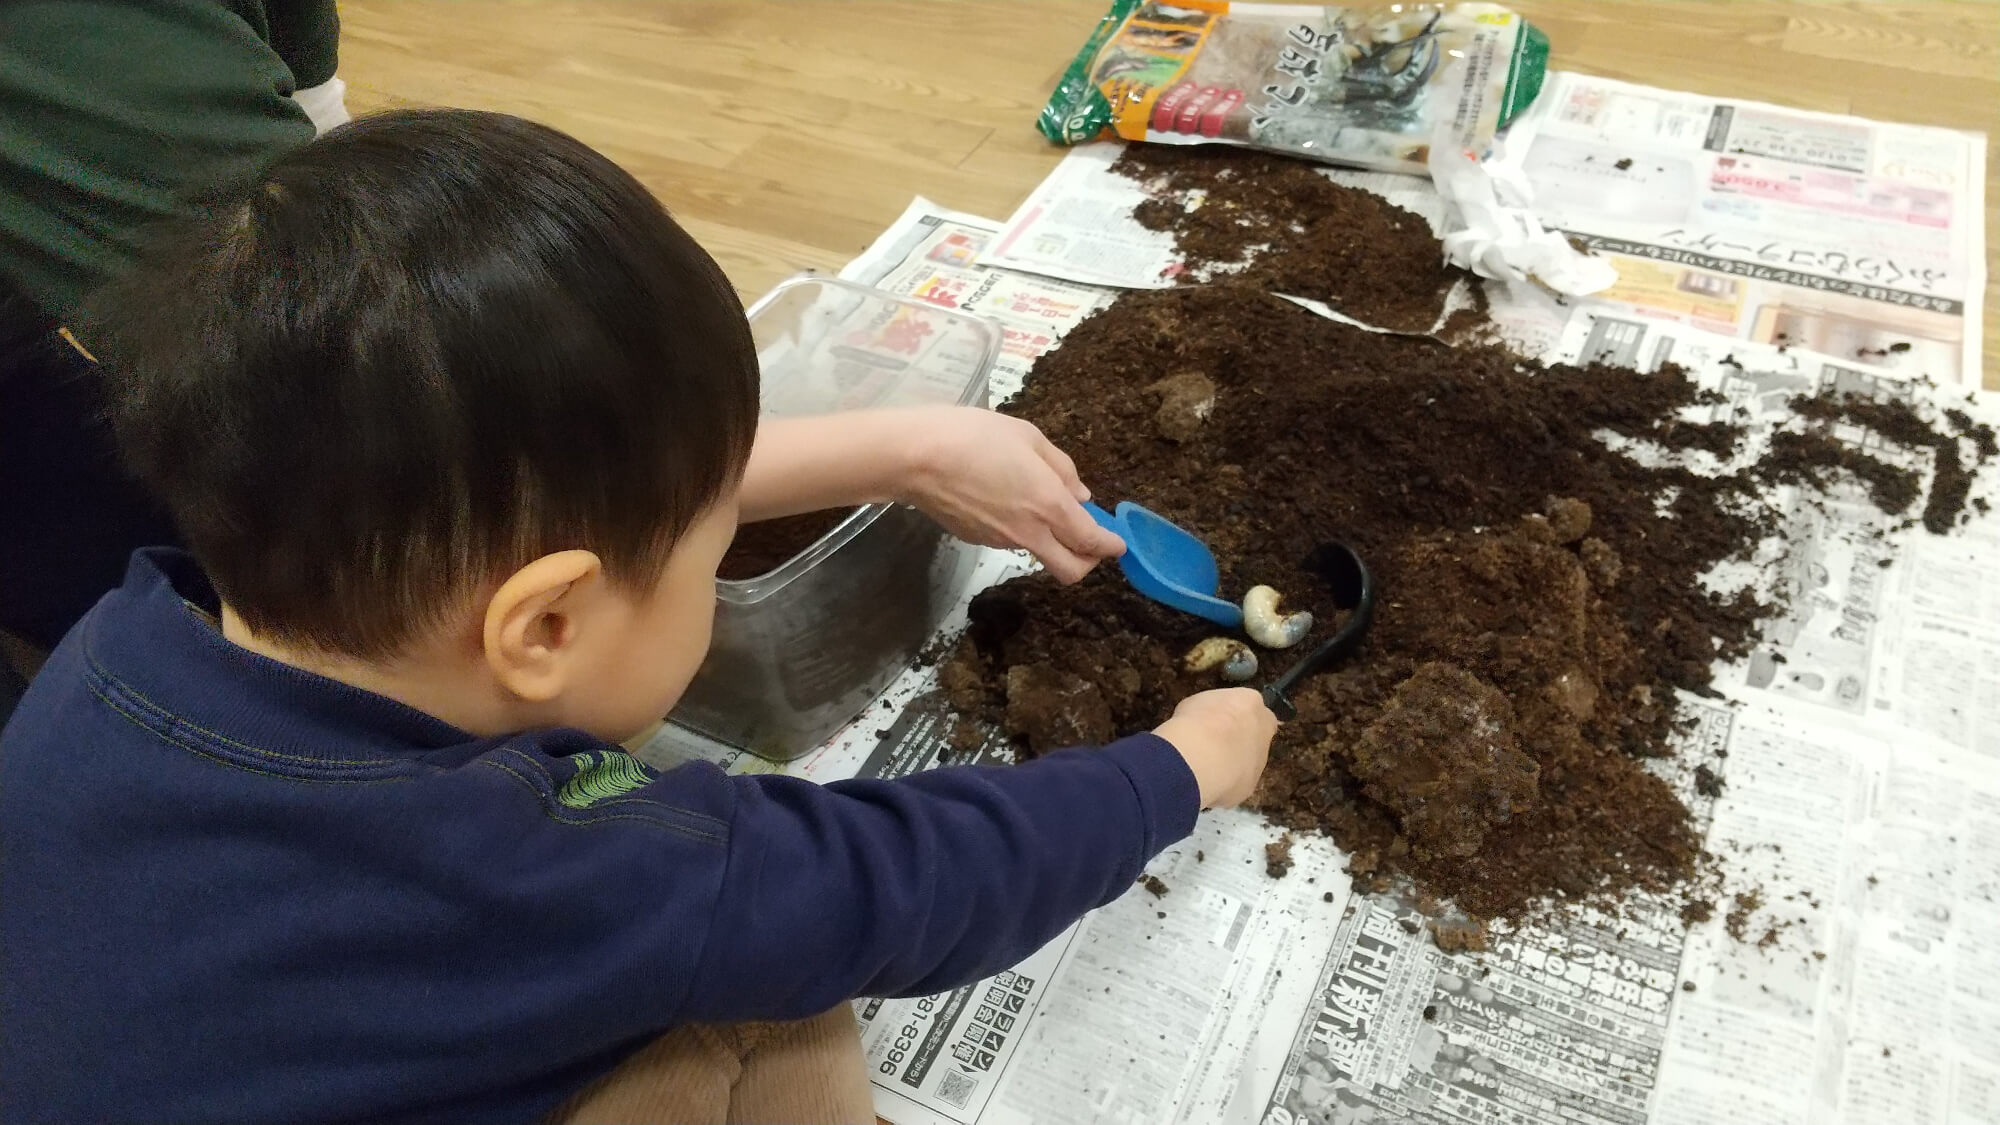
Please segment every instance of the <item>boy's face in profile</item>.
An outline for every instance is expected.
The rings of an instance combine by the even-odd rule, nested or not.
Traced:
[[[738,504],[733,487],[677,541],[657,582],[650,591],[610,593],[606,613],[576,639],[587,648],[578,654],[580,675],[574,680],[570,724],[615,743],[632,738],[657,722],[677,703],[705,658],[711,639],[715,612],[717,571],[738,526]]]

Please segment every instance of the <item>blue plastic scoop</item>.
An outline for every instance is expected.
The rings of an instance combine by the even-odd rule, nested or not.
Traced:
[[[1146,508],[1130,502],[1119,502],[1115,514],[1088,500],[1083,506],[1098,524],[1121,537],[1128,549],[1118,561],[1130,585],[1144,597],[1233,630],[1243,627],[1242,607],[1215,596],[1219,588],[1219,569],[1212,553],[1198,537]]]

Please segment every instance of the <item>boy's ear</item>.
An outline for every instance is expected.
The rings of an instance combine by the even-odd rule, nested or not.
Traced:
[[[510,576],[489,600],[483,623],[482,646],[486,661],[504,689],[520,701],[543,704],[557,697],[574,679],[578,658],[578,638],[582,622],[605,589],[603,566],[597,555],[585,550],[566,550],[537,558]]]

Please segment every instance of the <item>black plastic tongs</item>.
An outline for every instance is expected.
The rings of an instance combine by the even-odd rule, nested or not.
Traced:
[[[1366,564],[1352,548],[1338,541],[1326,541],[1316,546],[1305,562],[1306,568],[1316,573],[1329,588],[1339,608],[1353,611],[1337,633],[1261,690],[1263,701],[1280,722],[1295,719],[1297,711],[1289,696],[1306,677],[1323,671],[1352,654],[1359,645],[1372,622],[1376,599],[1375,582]]]

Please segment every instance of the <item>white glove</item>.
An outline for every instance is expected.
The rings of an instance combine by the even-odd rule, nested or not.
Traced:
[[[351,116],[344,104],[345,83],[337,75],[321,85],[296,91],[292,98],[305,111],[315,128],[317,135],[323,135],[330,130],[351,120]]]

